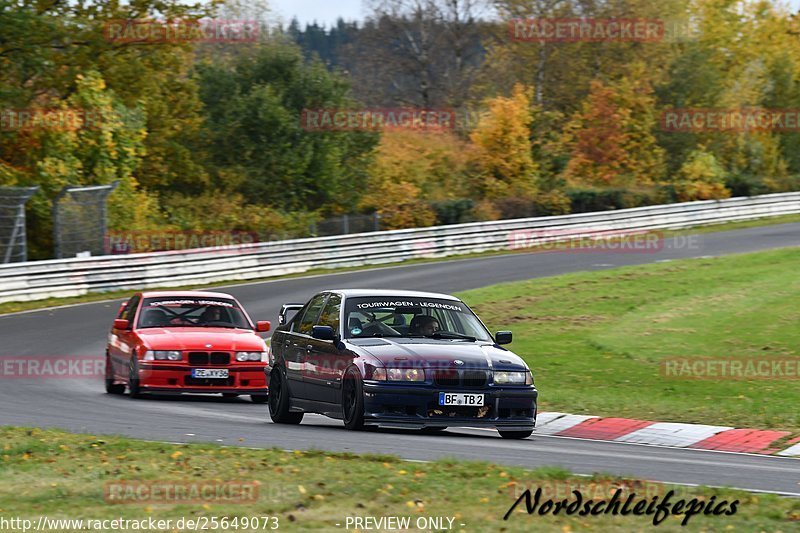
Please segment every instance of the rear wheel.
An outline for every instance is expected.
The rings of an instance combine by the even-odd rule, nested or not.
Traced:
[[[267,403],[269,399],[269,395],[251,395],[251,401],[254,403],[259,404],[263,404]]]
[[[345,373],[342,388],[342,409],[345,428],[349,430],[360,430],[364,428],[364,400],[362,379],[359,371],[354,367],[350,367]]]
[[[523,439],[527,438],[531,436],[533,432],[532,428],[531,430],[518,431],[514,431],[498,430],[499,434],[506,439]]]
[[[129,378],[128,382],[129,396],[132,398],[140,398],[142,394],[141,393],[140,383],[138,369],[138,362],[135,354],[131,359],[129,366]]]
[[[114,378],[113,369],[111,363],[110,356],[106,354],[105,386],[105,389],[108,394],[120,395],[125,393],[125,384],[116,384]]]
[[[269,410],[271,419],[274,423],[287,424],[298,424],[302,421],[304,413],[300,412],[292,412],[289,410],[290,400],[290,393],[283,374],[280,369],[274,369],[270,377],[270,391],[268,397]]]

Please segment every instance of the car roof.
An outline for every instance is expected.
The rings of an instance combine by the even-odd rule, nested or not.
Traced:
[[[199,291],[183,291],[149,291],[141,293],[143,298],[162,297],[189,297],[198,298],[202,297],[211,298],[235,299],[231,295],[219,292]]]
[[[416,291],[400,290],[374,289],[331,289],[323,292],[333,292],[342,294],[345,298],[356,297],[400,297],[435,298],[456,301],[460,301],[459,299],[451,295],[440,293]]]

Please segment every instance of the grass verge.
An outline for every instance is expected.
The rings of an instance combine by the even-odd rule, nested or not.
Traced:
[[[662,373],[661,361],[668,358],[727,358],[745,361],[766,358],[797,358],[800,354],[800,275],[800,249],[787,249],[716,258],[687,260],[595,272],[579,273],[492,286],[460,294],[493,329],[512,329],[516,337],[511,349],[528,361],[540,392],[541,410],[644,419],[800,431],[800,391],[798,379],[778,376],[750,381],[718,377],[702,380],[688,380]]]
[[[527,514],[523,503],[504,522],[503,517],[524,489],[544,489],[542,502],[570,497],[570,490],[580,490],[585,499],[609,499],[617,487],[625,487],[621,501],[636,492],[635,501],[663,498],[671,487],[605,476],[578,478],[556,469],[528,470],[482,463],[447,460],[428,463],[404,462],[394,457],[229,448],[203,444],[179,445],[146,442],[121,438],[71,434],[59,431],[0,427],[1,449],[0,519],[66,519],[193,520],[254,517],[276,517],[281,530],[345,530],[347,517],[408,517],[415,531],[418,519],[452,518],[455,531],[643,531],[651,528],[653,516],[576,516]],[[696,515],[689,520],[690,530],[791,531],[800,519],[800,500],[721,489],[673,487],[676,492],[671,501],[696,499],[703,503],[739,500],[733,516]],[[215,486],[228,481],[258,484],[258,495],[246,504],[227,503],[215,498],[193,504],[167,502],[140,491],[115,493],[115,487],[136,482],[159,483],[162,487],[190,483]],[[657,529],[667,532],[688,530],[680,525],[685,515],[668,516]],[[134,502],[110,504],[106,501],[106,494],[126,494]],[[227,531],[263,531],[261,521],[257,528],[241,526],[228,526]],[[76,531],[63,524],[58,531]]]
[[[302,273],[249,280],[245,282],[237,281],[229,281],[177,287],[167,287],[172,290],[179,290],[219,288],[244,283],[254,283],[302,277],[318,274],[329,274],[362,270],[391,266],[405,266],[452,260],[485,257],[515,253],[524,253],[529,250],[508,250],[504,251],[493,251],[440,258],[416,259],[383,265],[375,265],[334,269],[312,269],[306,272]],[[61,298],[50,298],[41,300],[20,302],[8,302],[0,304],[0,315],[64,305],[87,303],[109,300],[128,298],[135,291],[126,290],[87,294],[78,296]],[[785,215],[783,216],[746,221],[704,226],[682,230],[662,232],[664,236],[706,233],[712,232],[727,231],[787,223],[800,222],[800,215]],[[150,290],[159,290],[155,287]]]

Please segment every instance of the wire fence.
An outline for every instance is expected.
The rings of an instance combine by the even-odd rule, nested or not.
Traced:
[[[311,227],[310,230],[312,236],[329,236],[380,231],[380,216],[376,213],[364,215],[344,215],[337,217],[330,218],[315,222]]]
[[[73,186],[67,186],[56,196],[53,206],[53,222],[55,249],[55,255],[57,259],[87,255],[97,256],[105,254],[105,238],[107,231],[107,198],[119,183],[115,182],[109,185],[79,187]]]
[[[0,263],[27,262],[27,247],[26,228],[25,205],[30,198],[38,191],[38,187],[0,187]]]

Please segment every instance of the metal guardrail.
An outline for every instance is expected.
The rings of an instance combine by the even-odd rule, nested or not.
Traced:
[[[417,258],[429,258],[513,248],[514,231],[535,231],[568,232],[573,236],[585,232],[602,232],[606,235],[633,231],[677,229],[696,226],[800,213],[800,192],[653,206],[605,212],[473,223],[434,227],[240,245],[221,248],[42,261],[0,266],[0,303],[82,295],[86,293],[195,285],[224,281],[243,281],[304,272],[313,269],[385,264]],[[554,239],[543,235],[540,239],[543,243]]]

